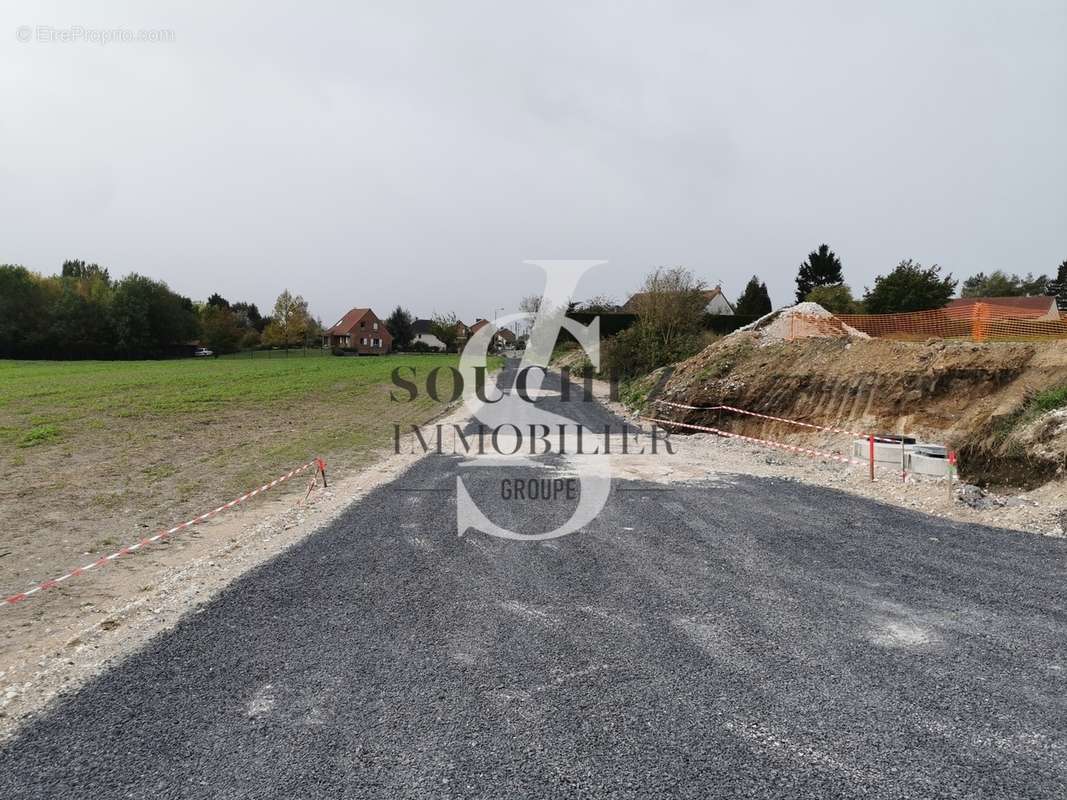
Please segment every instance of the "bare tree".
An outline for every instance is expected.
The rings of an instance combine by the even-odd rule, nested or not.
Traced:
[[[528,295],[521,299],[519,305],[519,311],[525,313],[535,316],[539,313],[542,301],[541,295]],[[525,330],[525,335],[528,336],[533,326],[533,320],[531,319],[526,321],[524,326]]]
[[[542,299],[541,295],[529,295],[522,298],[519,304],[519,309],[521,312],[535,314],[539,311]]]
[[[618,311],[619,307],[614,298],[607,295],[601,294],[593,297],[585,301],[578,304],[575,310],[586,312],[611,312]]]
[[[640,291],[634,295],[628,305],[638,315],[635,324],[606,341],[602,357],[602,367],[629,376],[644,375],[658,368],[684,359],[699,351],[702,344],[702,331],[706,305],[705,284],[683,267],[658,269],[647,277]]]
[[[646,335],[656,340],[668,351],[672,350],[674,344],[679,338],[699,333],[702,328],[706,299],[704,295],[706,284],[695,277],[691,271],[683,267],[659,268],[647,277],[641,290],[633,299],[633,307],[639,318],[639,324]]]

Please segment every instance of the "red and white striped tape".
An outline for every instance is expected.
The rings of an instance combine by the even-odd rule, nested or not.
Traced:
[[[861,465],[865,463],[853,458],[833,453],[758,438],[721,430],[717,428],[648,417],[641,418],[661,425],[694,429],[713,433],[728,438],[734,438],[788,451],[799,453],[811,456],[825,458],[852,465]]]
[[[706,411],[717,410],[723,408],[722,406],[713,406],[709,407],[697,406],[659,399],[654,399],[652,402],[659,404],[681,409]]]
[[[780,417],[763,414],[725,405],[706,407],[695,406],[657,399],[652,402],[668,406],[689,410],[711,411],[724,410],[749,416],[800,426],[812,429],[848,435],[869,440],[872,436],[868,434],[830,426],[823,426]],[[899,440],[882,437],[874,436],[874,441],[899,444]]]
[[[234,507],[314,467],[325,476],[325,462],[319,457],[289,472],[218,507],[150,537],[144,538],[113,553],[58,577],[44,582],[30,589],[9,596],[0,601],[0,606],[16,604],[39,592],[52,588],[71,578],[81,575],[97,567],[103,566],[133,552]]]

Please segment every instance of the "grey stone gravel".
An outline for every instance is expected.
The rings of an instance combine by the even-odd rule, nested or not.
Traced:
[[[984,510],[1004,506],[1008,504],[1002,499],[977,486],[969,484],[961,484],[956,490],[957,500],[968,507],[979,510]]]

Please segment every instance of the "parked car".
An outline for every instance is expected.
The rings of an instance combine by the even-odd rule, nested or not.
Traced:
[[[206,357],[213,356],[214,352],[210,349],[203,347],[197,347],[194,353],[194,357]]]

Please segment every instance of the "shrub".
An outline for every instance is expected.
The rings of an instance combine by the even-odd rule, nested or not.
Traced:
[[[572,362],[569,368],[571,374],[575,376],[584,376],[587,372],[591,374],[595,374],[595,370],[591,361],[584,351],[580,358]]]
[[[603,343],[601,351],[601,367],[603,371],[614,372],[623,377],[632,377],[645,375],[659,368],[688,358],[702,349],[703,340],[699,332],[675,336],[667,341],[645,326],[638,325],[619,334]]]

